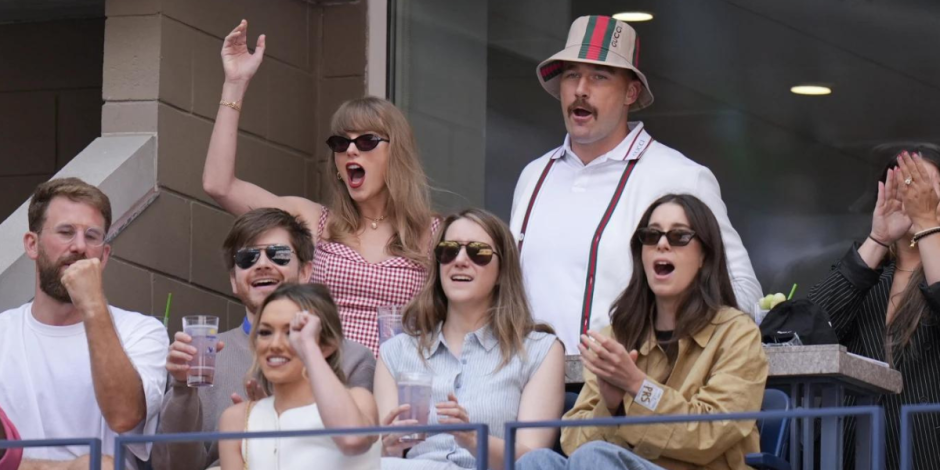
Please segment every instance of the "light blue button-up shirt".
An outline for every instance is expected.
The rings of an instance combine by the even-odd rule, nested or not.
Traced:
[[[462,407],[466,409],[472,423],[486,423],[492,436],[503,438],[505,423],[517,419],[523,390],[547,355],[556,337],[548,333],[531,332],[524,341],[525,354],[514,355],[507,365],[501,368],[502,358],[497,338],[489,325],[466,335],[459,358],[454,356],[447,345],[439,324],[435,334],[435,339],[426,353],[419,352],[417,338],[400,334],[383,344],[379,354],[396,381],[402,372],[428,372],[434,375],[429,424],[438,423],[435,404],[448,401],[448,394],[454,393]],[[382,469],[442,469],[473,468],[476,460],[469,451],[458,446],[451,434],[436,434],[411,449],[407,455],[408,459],[383,458]]]

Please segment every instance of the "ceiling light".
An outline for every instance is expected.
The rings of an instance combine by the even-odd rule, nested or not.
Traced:
[[[653,19],[653,14],[646,12],[621,12],[613,15],[614,19],[626,22],[642,22],[649,21]]]
[[[790,91],[795,94],[802,95],[813,96],[817,96],[828,95],[832,93],[832,89],[830,87],[821,85],[799,85],[791,87]]]

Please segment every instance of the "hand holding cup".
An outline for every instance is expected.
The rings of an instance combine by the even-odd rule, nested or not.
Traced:
[[[401,457],[404,451],[414,446],[420,442],[416,441],[410,441],[401,439],[407,434],[399,433],[390,433],[382,436],[382,455],[392,457]],[[408,404],[403,404],[393,409],[382,421],[382,426],[408,426],[420,424],[414,419],[408,419],[400,420],[399,417],[403,414],[409,413],[411,406]]]

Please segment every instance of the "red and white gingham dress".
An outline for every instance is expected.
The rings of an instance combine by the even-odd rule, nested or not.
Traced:
[[[377,355],[378,351],[377,308],[384,305],[405,305],[421,290],[429,274],[425,268],[411,260],[401,257],[396,257],[377,263],[369,263],[355,250],[342,243],[321,240],[321,235],[326,225],[329,212],[325,207],[318,223],[313,271],[310,281],[327,285],[338,308],[345,338],[358,342],[369,348]],[[432,233],[436,232],[441,221],[435,217],[432,226]]]

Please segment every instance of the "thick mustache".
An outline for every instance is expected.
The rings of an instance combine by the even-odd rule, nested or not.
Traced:
[[[580,108],[590,112],[592,114],[596,115],[596,111],[594,107],[587,103],[586,101],[579,100],[569,105],[568,110],[569,115],[573,113],[575,109]]]

